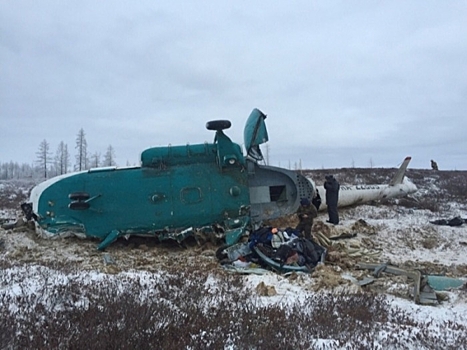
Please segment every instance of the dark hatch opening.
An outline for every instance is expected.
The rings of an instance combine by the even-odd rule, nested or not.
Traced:
[[[269,186],[270,201],[272,202],[281,201],[285,201],[287,200],[286,191],[286,186],[284,185],[281,185],[277,186]]]

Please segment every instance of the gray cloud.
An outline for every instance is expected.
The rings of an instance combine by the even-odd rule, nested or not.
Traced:
[[[137,163],[140,151],[151,146],[211,141],[214,135],[204,128],[205,121],[216,119],[230,119],[233,125],[228,134],[241,144],[243,124],[252,108],[258,107],[268,114],[267,122],[270,134],[270,163],[284,166],[301,160],[302,166],[315,168],[352,166],[397,166],[406,155],[413,155],[413,167],[429,167],[429,160],[435,158],[442,169],[466,169],[464,151],[467,147],[463,132],[466,128],[467,58],[467,5],[461,2],[413,2],[327,1],[266,4],[253,1],[172,2],[164,5],[151,2],[92,2],[17,1],[0,3],[0,121],[5,134],[0,140],[0,161],[32,162],[40,141],[47,138],[53,151],[63,139],[72,151],[79,128],[84,128],[90,151],[104,153],[109,143],[115,148],[118,164]]]

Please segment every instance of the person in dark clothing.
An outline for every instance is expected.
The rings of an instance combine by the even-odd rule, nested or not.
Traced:
[[[317,188],[316,189],[316,194],[314,198],[312,199],[312,203],[316,208],[317,211],[319,211],[319,208],[322,202],[322,201],[321,197]]]
[[[338,209],[337,211],[338,200],[340,185],[334,177],[333,175],[327,175],[325,178],[326,180],[324,184],[324,187],[326,191],[326,201],[329,219],[327,222],[337,225],[339,222]]]
[[[302,198],[300,202],[300,206],[297,211],[297,215],[299,219],[299,222],[295,229],[300,232],[300,236],[310,240],[312,239],[311,231],[313,223],[313,219],[317,217],[317,211],[315,206],[311,205],[310,201],[306,198]]]

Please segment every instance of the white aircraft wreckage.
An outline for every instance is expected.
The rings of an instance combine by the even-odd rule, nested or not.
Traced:
[[[44,237],[75,236],[100,240],[98,249],[103,250],[120,237],[141,236],[154,237],[160,241],[174,240],[180,243],[188,237],[207,237],[214,242],[222,242],[231,247],[262,227],[264,221],[295,214],[300,205],[301,200],[306,199],[311,202],[318,192],[323,199],[320,210],[326,209],[324,189],[296,171],[261,164],[263,159],[259,145],[269,141],[265,123],[266,115],[254,108],[247,120],[244,131],[245,155],[241,146],[231,141],[224,131],[232,126],[229,120],[218,120],[207,122],[206,129],[215,131],[214,142],[179,146],[157,147],[144,150],[141,155],[141,166],[124,168],[108,167],[62,175],[39,184],[32,190],[29,202],[20,205],[27,220],[33,221],[37,232]],[[372,185],[340,186],[338,207],[364,203],[380,199],[404,196],[417,190],[415,185],[403,178],[411,157],[407,157],[394,178],[388,185]],[[323,250],[301,242],[302,249],[316,251],[312,260],[307,260],[307,267],[322,259]]]
[[[395,175],[392,179],[389,184],[368,184],[345,186],[347,185],[341,185],[339,190],[338,205],[339,208],[366,203],[379,200],[406,196],[417,191],[417,186],[404,176],[408,165],[411,160],[411,157],[406,157]],[[322,201],[319,210],[323,211],[327,209],[325,190],[324,186],[315,186],[315,182],[310,178],[307,179],[312,183],[316,193],[320,195]]]

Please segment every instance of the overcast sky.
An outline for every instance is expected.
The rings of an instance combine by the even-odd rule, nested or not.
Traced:
[[[236,142],[243,145],[243,126],[252,109],[257,107],[269,116],[266,121],[269,133],[269,164],[287,167],[301,162],[302,168],[397,167],[407,155],[412,156],[411,168],[430,168],[430,159],[436,160],[442,170],[467,170],[467,1],[219,1],[43,1],[0,0],[0,162],[33,163],[42,140],[46,139],[54,156],[60,141],[67,143],[74,164],[76,137],[81,127],[85,131],[89,154],[104,153],[109,145],[113,145],[118,165],[139,164],[140,152],[148,147],[212,142],[214,134],[204,128],[208,120],[229,119],[233,126],[225,132]]]

